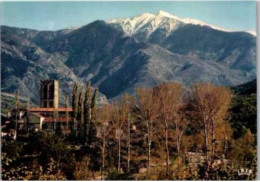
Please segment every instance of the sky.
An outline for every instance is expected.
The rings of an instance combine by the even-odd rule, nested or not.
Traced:
[[[120,2],[116,1],[110,2],[98,1],[100,2],[88,2],[84,1],[70,2],[53,2],[48,1],[44,2],[1,2],[1,16],[0,21],[1,25],[6,25],[16,27],[27,28],[39,30],[56,30],[77,26],[85,25],[96,20],[107,20],[115,18],[123,18],[136,16],[146,12],[156,14],[161,10],[165,11],[171,14],[184,18],[194,18],[219,27],[232,30],[241,31],[256,31],[256,2],[252,1],[232,1],[198,2],[192,1],[188,2],[174,1],[169,2],[155,1],[151,2],[145,1],[125,2],[127,1]]]

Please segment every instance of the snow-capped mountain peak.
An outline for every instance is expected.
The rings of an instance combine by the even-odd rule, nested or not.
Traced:
[[[136,16],[132,18],[128,18],[116,19],[108,20],[107,23],[116,25],[121,27],[127,35],[131,35],[136,34],[142,32],[146,32],[148,36],[157,29],[161,28],[165,29],[168,33],[170,32],[177,27],[180,22],[178,17],[176,17],[168,13],[160,10],[158,14],[144,13],[140,15]]]
[[[217,30],[229,32],[233,32],[233,30],[230,30],[222,28],[212,25],[209,24],[199,20],[190,18],[181,18],[164,11],[160,10],[157,14],[148,13],[144,13],[140,15],[130,18],[125,18],[108,20],[107,23],[115,25],[121,27],[125,33],[129,36],[136,34],[145,32],[147,36],[151,35],[155,30],[160,29],[164,29],[168,35],[173,31],[177,29],[180,25],[189,24],[191,24],[203,26],[207,26]],[[249,32],[250,33],[254,35],[255,35],[255,33]]]

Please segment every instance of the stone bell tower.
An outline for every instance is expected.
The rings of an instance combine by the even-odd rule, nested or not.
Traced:
[[[40,107],[45,108],[58,108],[59,98],[59,82],[56,80],[41,80],[40,95]]]

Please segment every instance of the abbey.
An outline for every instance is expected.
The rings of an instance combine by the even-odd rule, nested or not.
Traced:
[[[7,120],[11,123],[10,121],[17,121],[17,127],[18,135],[26,135],[30,132],[33,132],[43,130],[50,130],[61,133],[66,134],[70,133],[71,129],[72,111],[72,107],[59,107],[59,82],[56,80],[41,80],[40,85],[40,107],[19,108],[15,109],[15,108],[10,111],[6,119]],[[15,132],[8,132],[9,134]],[[6,126],[8,128],[7,123]]]
[[[41,81],[40,98],[40,106],[43,108],[58,108],[59,100],[59,82],[56,80],[43,80]]]

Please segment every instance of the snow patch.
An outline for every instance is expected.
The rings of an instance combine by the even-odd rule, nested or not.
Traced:
[[[146,13],[130,18],[113,19],[111,20],[106,21],[107,23],[112,24],[116,24],[120,26],[121,26],[125,33],[129,36],[143,32],[146,32],[147,36],[148,36],[153,32],[159,28],[165,30],[167,34],[169,34],[173,31],[177,29],[181,24],[191,24],[203,26],[207,26],[213,29],[228,32],[236,32],[236,31],[223,28],[212,25],[196,19],[188,18],[181,18],[164,11],[160,10],[158,14]],[[255,36],[256,36],[256,32],[252,31],[246,31],[249,33]]]
[[[256,36],[256,31],[250,30],[246,32],[249,33],[255,36]]]

